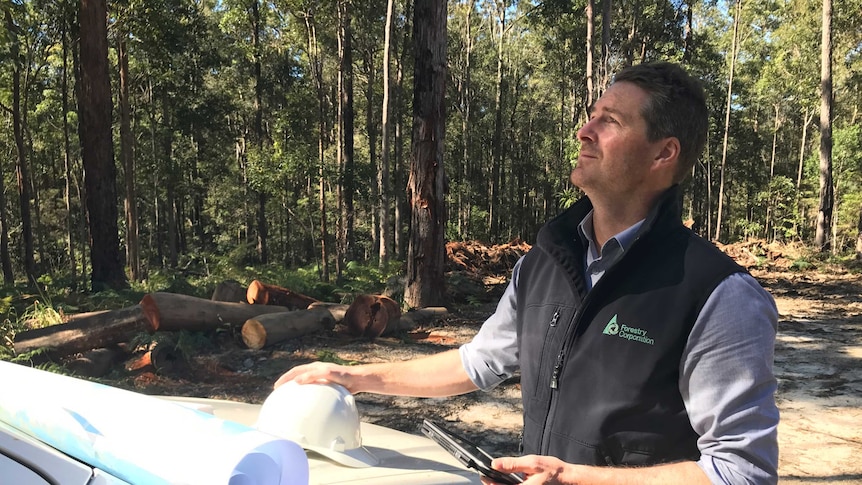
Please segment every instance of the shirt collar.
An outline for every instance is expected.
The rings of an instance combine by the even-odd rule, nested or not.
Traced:
[[[602,247],[600,253],[594,240],[593,221],[593,211],[590,211],[578,226],[578,233],[587,247],[584,263],[584,268],[588,289],[592,288],[604,274],[606,270],[620,259],[627,248],[629,248],[636,238],[638,231],[644,223],[645,219],[638,222],[610,238]]]

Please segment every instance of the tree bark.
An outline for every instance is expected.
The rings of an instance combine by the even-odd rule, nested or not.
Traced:
[[[823,0],[822,11],[821,68],[820,148],[819,153],[819,206],[816,223],[815,244],[820,251],[828,251],[832,246],[829,235],[829,230],[832,222],[834,203],[834,193],[832,167],[832,34],[832,0]]]
[[[236,302],[246,302],[247,294],[247,287],[241,285],[238,281],[232,280],[228,280],[220,283],[215,288],[211,297],[211,301]]]
[[[113,152],[111,118],[112,100],[108,67],[107,24],[107,13],[106,0],[80,0],[80,12],[81,88],[79,92],[79,133],[85,177],[86,197],[90,228],[92,273],[91,283],[94,290],[125,288],[127,284],[119,249],[117,193],[116,188],[116,169]]]
[[[69,123],[68,79],[69,71],[68,57],[69,47],[68,22],[67,15],[62,15],[61,22],[62,53],[61,102],[63,113],[63,143],[64,165],[64,200],[66,211],[67,248],[69,261],[69,270],[73,280],[77,281],[77,265],[75,249],[75,227],[71,201],[72,187],[72,153]]]
[[[494,0],[498,27],[496,51],[497,67],[495,85],[494,118],[494,128],[492,138],[492,149],[491,171],[489,193],[489,234],[499,234],[500,223],[501,193],[503,166],[503,142],[502,138],[503,124],[503,93],[505,89],[504,84],[504,60],[503,55],[506,27],[506,3],[499,0]]]
[[[22,332],[16,335],[14,349],[17,354],[29,352],[39,348],[46,348],[49,356],[54,358],[116,344],[127,341],[136,334],[142,332],[153,332],[159,329],[158,319],[152,308],[140,304],[117,310],[97,312],[73,318],[67,323]]]
[[[188,330],[192,331],[217,329],[223,326],[240,326],[248,319],[267,313],[287,312],[293,309],[274,305],[251,305],[246,303],[218,302],[186,295],[161,292],[156,292],[145,295],[140,304],[148,315],[151,315],[157,329],[161,331],[169,331]]]
[[[439,306],[442,302],[445,289],[444,273],[445,261],[445,233],[446,221],[444,155],[445,113],[445,102],[447,23],[446,1],[441,0],[418,0],[415,4],[413,29],[415,49],[414,86],[414,114],[411,168],[408,184],[408,192],[411,208],[411,231],[408,248],[405,302],[412,307]]]
[[[389,215],[390,197],[389,175],[390,167],[390,150],[389,146],[390,136],[389,118],[390,104],[390,74],[391,40],[392,20],[394,8],[394,0],[388,0],[386,20],[384,32],[383,69],[383,93],[381,127],[381,161],[377,173],[377,182],[379,190],[378,209],[379,227],[380,233],[379,240],[378,265],[380,269],[384,269],[388,262],[392,246],[392,240]]]
[[[339,206],[341,214],[339,229],[338,278],[341,278],[344,262],[354,259],[355,234],[354,236],[355,218],[354,202],[355,192],[354,127],[353,70],[352,23],[352,0],[340,0],[338,4],[339,24],[338,42],[339,46],[339,79],[338,128],[339,136],[338,155],[341,180],[339,186]]]
[[[6,29],[12,39],[10,43],[10,51],[12,62],[12,90],[11,109],[14,144],[16,148],[16,172],[21,220],[21,229],[23,244],[21,256],[24,263],[25,272],[28,278],[28,283],[32,284],[37,276],[34,254],[35,250],[34,246],[31,211],[31,184],[24,133],[26,128],[22,111],[21,63],[20,42],[15,33],[22,31],[14,23],[10,10],[6,9],[5,13]]]
[[[329,311],[336,323],[343,321],[346,313],[350,306],[346,304],[327,302],[314,302],[308,306],[308,309],[325,309]]]
[[[725,177],[726,171],[730,118],[732,102],[732,94],[735,66],[738,49],[740,17],[741,15],[741,0],[736,0],[734,19],[734,29],[731,53],[726,101],[724,132],[719,187],[717,217],[714,238],[715,242],[720,240],[724,202]]]
[[[125,183],[126,263],[128,267],[131,280],[140,281],[142,277],[139,246],[138,216],[135,177],[134,150],[134,139],[131,129],[131,123],[130,86],[129,63],[127,37],[125,33],[123,38],[118,42],[117,49],[120,87],[119,92],[120,122],[120,156],[124,170],[123,178]]]
[[[243,324],[241,332],[244,343],[249,348],[255,350],[280,343],[286,340],[319,331],[332,329],[335,324],[335,320],[329,310],[325,308],[317,308],[292,311],[290,312],[265,314],[249,319]]]
[[[586,52],[585,72],[586,90],[586,103],[587,113],[591,112],[591,107],[595,99],[594,86],[594,62],[593,58],[594,44],[593,39],[594,35],[595,13],[595,0],[587,0],[585,8],[586,22],[585,50]]]
[[[252,30],[253,42],[255,98],[254,103],[255,116],[254,120],[255,140],[259,157],[263,156],[263,141],[264,137],[262,95],[263,87],[262,72],[260,35],[261,27],[260,0],[253,0],[252,5]],[[266,214],[267,195],[265,189],[259,188],[257,192],[258,198],[257,221],[257,246],[258,260],[263,264],[268,264],[268,226]]]

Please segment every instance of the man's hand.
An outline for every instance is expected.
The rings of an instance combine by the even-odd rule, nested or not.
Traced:
[[[529,455],[521,457],[505,457],[493,459],[492,468],[505,473],[522,473],[526,478],[523,485],[602,485],[606,484],[627,485],[678,484],[682,485],[709,484],[707,476],[694,461],[688,461],[645,467],[600,467],[570,464],[554,457],[546,456]],[[495,484],[491,480],[483,477],[482,481],[487,485]]]
[[[494,459],[492,463],[493,468],[504,473],[520,473],[526,476],[525,485],[532,485],[545,484],[550,485],[577,484],[577,465],[572,465],[554,457],[533,455],[528,455],[521,457],[506,457]],[[493,481],[483,476],[481,481],[487,485],[496,484]]]
[[[333,383],[341,385],[354,394],[360,391],[357,387],[355,377],[352,375],[350,367],[324,362],[315,362],[294,367],[280,377],[274,384],[274,389],[290,381],[294,381],[299,384],[326,383]]]

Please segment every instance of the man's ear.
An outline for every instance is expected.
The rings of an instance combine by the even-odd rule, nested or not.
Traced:
[[[677,163],[680,153],[680,143],[677,137],[669,137],[661,140],[660,142],[659,149],[653,161],[654,168],[662,168],[675,167]]]

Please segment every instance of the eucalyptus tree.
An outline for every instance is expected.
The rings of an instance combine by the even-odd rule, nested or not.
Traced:
[[[94,290],[123,288],[128,285],[120,255],[116,182],[116,167],[114,158],[111,126],[112,118],[112,100],[108,67],[107,8],[105,0],[80,0],[80,59],[81,85],[78,93],[79,131],[85,175],[86,199],[91,242],[91,260],[92,264],[91,283]]]
[[[413,35],[415,52],[414,91],[414,116],[411,169],[408,190],[411,208],[411,227],[408,251],[405,297],[405,304],[417,308],[442,304],[445,287],[444,283],[446,210],[444,194],[445,166],[443,162],[444,153],[447,32],[447,9],[445,0],[417,0],[414,5]]]
[[[31,93],[36,82],[36,74],[41,71],[46,61],[46,56],[43,51],[47,46],[44,32],[39,24],[38,14],[29,4],[19,5],[12,4],[3,8],[4,22],[4,47],[3,57],[7,59],[6,65],[10,68],[9,81],[11,90],[9,98],[0,105],[11,117],[15,158],[15,168],[20,216],[22,245],[20,255],[28,281],[32,283],[39,276],[36,265],[32,206],[35,196],[31,174],[31,155],[27,141],[29,130],[28,122],[31,102]],[[9,271],[6,275],[11,274],[11,264]]]
[[[832,138],[833,88],[832,65],[833,52],[832,25],[832,0],[822,0],[821,51],[821,85],[819,170],[819,204],[816,222],[815,245],[822,251],[831,250],[830,230],[832,223],[834,200],[834,194],[832,166]]]

